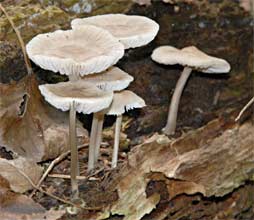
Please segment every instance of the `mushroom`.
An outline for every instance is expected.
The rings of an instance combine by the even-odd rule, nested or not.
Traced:
[[[45,100],[55,107],[63,111],[69,111],[69,124],[70,122],[69,131],[69,136],[71,152],[71,179],[72,193],[74,198],[78,198],[78,186],[76,177],[78,173],[78,155],[76,143],[76,111],[81,112],[87,114],[100,111],[103,109],[108,107],[112,101],[113,96],[113,92],[105,92],[99,89],[95,86],[89,83],[82,81],[72,81],[55,84],[48,84],[40,85],[39,89],[41,93],[45,98]],[[89,156],[94,155],[93,149],[89,149]]]
[[[82,80],[91,83],[104,91],[119,91],[124,89],[132,82],[134,78],[124,71],[117,67],[112,67],[107,70],[101,73],[86,76],[82,77]],[[94,113],[91,132],[90,143],[91,148],[93,147],[96,149],[100,147],[98,146],[101,142],[101,135],[103,126],[104,116],[104,111]],[[93,170],[98,157],[98,151],[99,150],[95,150],[94,158],[89,157],[88,166],[88,171],[89,171]]]
[[[125,49],[139,47],[147,44],[153,40],[157,34],[159,29],[159,25],[154,21],[146,17],[142,16],[133,15],[117,14],[107,14],[103,15],[99,15],[86,18],[80,18],[74,19],[71,23],[72,28],[75,29],[81,26],[89,25],[93,25],[107,30],[115,37],[124,45]]]
[[[107,31],[98,27],[88,25],[86,26],[80,27],[73,30],[65,30],[67,31],[60,30],[50,33],[40,34],[35,37],[28,43],[26,47],[28,55],[31,60],[42,68],[48,70],[62,74],[68,75],[70,80],[76,80],[85,75],[100,72],[115,64],[124,54],[124,48],[122,44]]]
[[[35,37],[25,46],[29,57],[35,63],[44,69],[50,70],[54,72],[59,72],[68,76],[71,82],[77,80],[82,76],[103,71],[117,62],[124,54],[124,46],[114,37],[107,31],[98,27],[88,25],[86,26],[77,28],[74,30],[66,30],[68,31],[59,30],[51,33],[41,34]],[[93,139],[89,141],[93,141]]]
[[[163,46],[156,48],[153,52],[151,56],[152,60],[153,60],[161,64],[172,65],[179,64],[184,66],[184,69],[177,83],[171,102],[169,109],[168,117],[166,126],[163,130],[165,134],[170,135],[175,133],[177,116],[179,103],[182,92],[187,81],[193,69],[201,72],[208,73],[226,73],[230,71],[230,64],[225,60],[208,55],[201,51],[197,48],[195,46],[191,46],[180,49],[170,46]]]
[[[124,89],[129,86],[130,82],[131,82],[135,79],[133,77],[119,68],[114,66],[100,73],[89,75],[82,77],[82,80],[93,84],[99,88],[105,91],[119,91]]]
[[[117,115],[115,127],[115,131],[114,146],[112,158],[112,166],[114,169],[117,165],[118,153],[119,146],[120,134],[122,119],[122,114],[132,109],[145,107],[146,105],[144,100],[133,92],[128,90],[123,90],[125,91],[116,92],[114,93],[113,100],[110,106],[110,107],[105,110],[104,109],[105,114],[110,115]],[[98,157],[99,154],[100,142],[97,142],[96,149],[96,156]],[[97,139],[101,142],[101,135],[100,133],[100,138]]]

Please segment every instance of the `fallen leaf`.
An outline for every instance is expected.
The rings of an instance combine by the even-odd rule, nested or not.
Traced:
[[[39,204],[34,202],[31,198],[27,197],[27,196],[12,192],[8,183],[5,179],[0,176],[0,219],[3,220],[40,220],[44,219],[49,220],[56,220],[58,219],[65,214],[65,211],[58,211],[50,210],[48,211],[43,207]]]
[[[20,157],[18,158],[13,160],[9,160],[1,158],[0,159],[0,176],[7,180],[11,189],[15,192],[19,192],[22,193],[32,188],[31,184],[28,181],[22,174],[23,173],[29,177],[34,183],[38,182],[41,176],[43,169],[33,161],[25,158]]]
[[[45,102],[38,89],[38,84],[36,78],[33,76],[28,76],[18,83],[13,83],[9,85],[5,84],[0,84],[0,92],[1,96],[0,103],[0,145],[4,146],[8,149],[13,151],[23,156],[34,160],[37,162],[44,160],[55,158],[61,153],[69,149],[68,142],[68,114],[60,111],[52,107],[47,103]],[[80,143],[84,143],[88,135],[86,130],[78,122],[78,134]]]

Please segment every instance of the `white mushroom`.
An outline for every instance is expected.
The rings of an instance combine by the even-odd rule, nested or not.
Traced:
[[[107,14],[103,15],[99,15],[86,18],[82,18],[74,19],[71,23],[72,28],[75,29],[78,27],[88,25],[94,25],[102,28],[107,30],[114,36],[119,39],[122,44],[124,45],[125,49],[138,47],[143,46],[147,44],[153,40],[157,34],[159,29],[159,25],[154,21],[146,17],[142,16],[133,15],[117,14]]]
[[[119,91],[124,89],[128,87],[129,85],[134,79],[133,77],[119,68],[114,66],[112,67],[111,67],[107,70],[100,73],[89,75],[82,77],[82,80],[93,84],[104,91]]]
[[[108,107],[112,101],[113,96],[113,92],[105,92],[99,89],[95,86],[89,83],[82,81],[69,82],[71,81],[54,84],[50,84],[40,85],[39,89],[41,93],[45,98],[45,100],[55,107],[64,111],[69,111],[70,124],[69,129],[69,135],[71,151],[71,179],[72,191],[74,198],[78,198],[78,186],[76,177],[78,173],[78,154],[76,142],[76,111],[81,112],[87,114],[100,111],[103,109]],[[92,149],[89,148],[89,158],[94,158],[94,148]]]
[[[26,47],[29,58],[42,68],[67,75],[72,82],[78,79],[82,76],[103,71],[117,62],[124,54],[124,46],[114,37],[107,31],[98,27],[88,25],[86,26],[77,28],[74,30],[69,30],[65,31],[59,30],[51,33],[41,34],[36,36],[28,43]],[[78,103],[77,110],[89,107],[85,101],[85,106],[82,106],[82,101]],[[69,108],[69,104],[60,103],[61,109],[64,110]],[[93,159],[90,160],[89,156],[89,164],[94,164]],[[93,136],[91,137],[89,142],[94,142]],[[85,110],[81,112],[87,112]],[[65,88],[62,88],[63,91]]]
[[[101,73],[86,76],[82,77],[82,80],[91,83],[104,91],[119,91],[124,89],[132,82],[134,78],[124,71],[117,67],[112,67],[107,70]],[[90,142],[91,147],[92,149],[92,146],[97,149],[100,145],[101,141],[101,136],[103,126],[104,116],[104,111],[94,113],[93,118],[90,141],[94,140],[96,142]],[[95,150],[94,160],[93,161],[90,157],[89,160],[88,165],[88,169],[89,171],[93,170],[98,158],[98,150]]]
[[[119,144],[120,133],[122,120],[122,114],[132,109],[145,107],[145,101],[140,97],[133,92],[128,90],[124,90],[124,91],[114,93],[113,100],[109,108],[104,111],[105,114],[110,115],[116,115],[117,117],[115,126],[115,130],[114,147],[112,158],[112,166],[114,169],[117,165],[118,154]],[[100,146],[100,142],[98,143],[97,141],[96,150],[96,155],[98,158]],[[100,134],[100,138],[98,137],[99,140],[101,140],[101,132]]]
[[[153,52],[151,56],[152,60],[153,60],[161,64],[172,65],[179,64],[184,66],[184,69],[178,81],[170,104],[168,118],[167,123],[164,129],[164,133],[169,135],[175,133],[177,115],[180,98],[184,87],[191,73],[192,69],[202,72],[207,73],[226,73],[230,71],[230,64],[225,60],[207,55],[194,46],[186,47],[181,50],[171,46],[163,46],[156,48]]]
[[[40,34],[35,37],[28,43],[26,47],[28,55],[31,60],[42,68],[48,70],[62,74],[68,75],[71,79],[75,79],[85,75],[100,72],[115,64],[124,54],[124,47],[120,42],[107,31],[98,27],[88,25],[86,26],[80,27],[73,30],[65,30],[67,31],[60,30],[50,33]]]

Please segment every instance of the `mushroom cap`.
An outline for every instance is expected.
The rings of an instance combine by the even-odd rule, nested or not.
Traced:
[[[62,110],[62,111],[66,111],[70,109],[70,104],[75,100],[76,106],[76,111],[81,112],[87,114],[100,111],[106,108],[111,104],[113,96],[113,92],[105,92],[99,89],[95,86],[89,83],[81,81],[69,81],[67,82],[63,82],[55,84],[49,84],[39,85],[39,89],[41,93],[45,98],[47,102],[48,102],[55,107]]]
[[[94,74],[86,76],[83,77],[82,80],[87,82],[91,83],[101,89],[105,91],[119,91],[125,89],[134,79],[133,77],[119,68],[117,67],[112,67],[107,70],[101,73]]]
[[[94,26],[88,25],[89,26],[80,27],[74,30],[68,30],[66,31],[60,30],[53,32],[44,34],[40,34],[35,37],[25,46],[29,57],[32,61],[44,69],[50,70],[54,72],[60,72],[60,74],[71,75],[81,75],[81,76],[102,71],[115,64],[124,54],[124,48],[122,44],[106,30]]]
[[[185,66],[187,66],[205,73],[226,73],[230,71],[230,65],[226,60],[207,55],[203,52],[194,46],[192,46],[186,47],[182,49],[178,49],[174,47],[170,46],[160,46],[154,50],[151,56],[152,60],[153,60],[161,64],[172,65],[179,64]]]
[[[143,46],[147,44],[153,40],[157,34],[159,29],[159,25],[154,21],[146,17],[142,16],[133,15],[117,14],[107,14],[103,15],[99,15],[86,18],[79,19],[74,19],[71,23],[72,28],[76,28],[80,26],[89,25],[94,25],[102,28],[107,30],[114,36],[119,39],[122,44],[124,45],[125,49],[138,47]]]
[[[122,91],[114,93],[113,100],[109,108],[105,110],[107,115],[120,115],[124,113],[126,111],[136,108],[141,108],[146,106],[145,101],[140,97],[133,92],[128,90],[123,90],[125,91]]]

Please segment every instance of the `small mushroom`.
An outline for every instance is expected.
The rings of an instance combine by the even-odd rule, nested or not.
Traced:
[[[107,70],[101,73],[86,76],[82,77],[83,81],[91,83],[104,91],[119,91],[124,89],[132,82],[134,78],[124,71],[117,67],[112,67]],[[103,126],[104,116],[104,112],[103,110],[100,112],[94,113],[91,132],[90,143],[91,148],[93,147],[96,149],[98,148],[101,142],[101,135]],[[98,151],[99,150],[95,150],[95,153],[94,158],[89,157],[88,166],[88,171],[89,171],[93,170],[98,158]],[[95,147],[98,146],[97,148]]]
[[[115,37],[124,45],[125,49],[138,47],[143,46],[147,44],[153,40],[157,34],[159,29],[159,25],[154,21],[146,17],[142,16],[133,15],[117,14],[106,14],[104,15],[99,15],[86,18],[80,18],[74,19],[71,23],[72,28],[75,29],[81,26],[89,25],[93,25],[107,30]]]
[[[108,107],[112,101],[113,96],[113,92],[105,92],[99,89],[95,86],[89,83],[82,81],[69,82],[71,81],[54,84],[48,84],[40,85],[39,89],[41,93],[45,98],[45,100],[55,107],[63,111],[69,111],[69,137],[71,152],[71,182],[73,197],[76,198],[78,197],[78,186],[76,177],[78,173],[78,154],[76,142],[76,111],[88,114],[100,111],[103,109]],[[89,148],[89,156],[94,157],[94,150]]]
[[[133,77],[124,71],[117,67],[113,67],[115,66],[111,67],[107,70],[100,73],[89,75],[82,77],[82,80],[93,84],[104,91],[119,91],[124,89],[128,87],[129,85],[134,79]]]
[[[59,72],[62,74],[68,75],[70,81],[76,81],[82,76],[103,71],[116,63],[124,54],[124,46],[114,37],[107,31],[98,27],[88,25],[86,26],[77,28],[74,30],[66,30],[68,31],[59,30],[51,33],[41,34],[36,36],[28,43],[26,47],[29,58],[38,65],[44,69],[50,70],[54,72]],[[94,137],[90,137],[90,142],[94,142]],[[91,160],[89,164],[93,163]]]
[[[195,46],[191,46],[180,49],[170,46],[163,46],[156,48],[153,52],[151,56],[152,60],[153,60],[161,64],[172,65],[179,64],[184,66],[184,69],[178,81],[170,104],[168,116],[167,123],[164,129],[164,133],[170,135],[175,133],[177,116],[179,103],[182,92],[187,81],[193,69],[201,72],[208,73],[217,73],[215,74],[224,73],[228,73],[230,70],[230,64],[225,60],[208,55],[201,51],[197,48]]]
[[[31,60],[42,68],[48,70],[62,74],[68,75],[70,80],[77,80],[80,76],[100,72],[115,64],[124,54],[124,47],[120,42],[107,31],[101,28],[89,25],[77,28],[74,30],[65,30],[67,31],[60,30],[50,33],[40,34],[33,38],[26,46],[28,55]]]
[[[105,110],[104,109],[105,114],[110,115],[116,115],[117,117],[115,126],[115,130],[114,147],[112,158],[112,166],[114,169],[117,165],[118,154],[119,144],[120,134],[122,119],[122,114],[132,109],[138,108],[142,108],[146,106],[144,100],[133,92],[128,90],[123,90],[125,91],[116,92],[114,93],[113,100],[109,108]],[[100,142],[97,142],[96,149],[96,154],[99,155]],[[100,132],[100,136],[99,140],[101,140],[101,138],[102,134]]]

